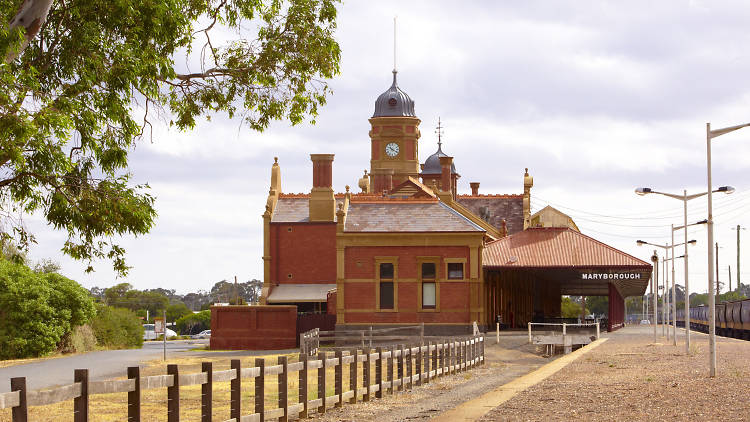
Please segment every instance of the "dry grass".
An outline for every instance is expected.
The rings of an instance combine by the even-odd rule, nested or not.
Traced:
[[[113,393],[115,394],[92,395],[90,399],[90,413],[93,421],[121,421],[127,418],[127,393]],[[167,364],[179,364],[180,375],[201,372],[201,363],[205,361],[213,362],[212,371],[221,371],[230,369],[230,359],[215,359],[181,358],[164,361],[158,360],[147,362],[146,367],[141,370],[141,376],[161,375],[166,374]],[[141,405],[145,421],[167,421],[167,388],[142,390]],[[201,408],[201,385],[180,387],[180,415],[182,420],[199,420]],[[29,420],[58,422],[72,419],[72,400],[52,405],[29,408]],[[230,402],[230,382],[213,383],[213,420],[229,420]],[[265,380],[265,407],[267,411],[278,407],[278,376],[267,376]],[[242,379],[242,415],[254,413],[254,379]],[[266,366],[277,365],[279,356],[287,356],[289,363],[299,362],[299,355],[289,354],[245,357],[240,359],[243,368],[254,366],[256,358],[265,358]],[[299,379],[298,372],[288,374],[288,391],[289,405],[297,404],[299,395]],[[317,383],[318,369],[308,370],[308,400],[317,399]],[[326,368],[326,396],[334,395],[335,368]],[[345,365],[342,374],[343,391],[349,390],[349,365]],[[363,363],[358,363],[358,388],[363,386]],[[0,421],[10,421],[10,409],[2,409],[0,413]],[[371,384],[375,384],[375,362],[370,362]],[[394,374],[397,367],[394,363]],[[384,365],[384,379],[386,369]]]

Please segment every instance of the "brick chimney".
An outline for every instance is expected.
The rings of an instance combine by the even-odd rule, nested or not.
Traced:
[[[453,160],[453,157],[447,156],[442,156],[439,158],[441,167],[441,190],[445,192],[452,192],[452,181],[451,172]]]
[[[335,217],[336,205],[334,194],[332,187],[332,162],[334,158],[334,154],[311,154],[310,156],[313,163],[313,185],[310,196],[309,203],[309,220],[312,222],[333,222]]]
[[[371,172],[371,175],[373,179],[373,184],[372,191],[379,194],[385,192],[390,192],[393,188],[393,180],[394,170],[387,168],[385,169],[376,169]]]
[[[472,196],[476,196],[479,194],[478,192],[480,184],[480,182],[470,182],[471,192],[472,190]]]

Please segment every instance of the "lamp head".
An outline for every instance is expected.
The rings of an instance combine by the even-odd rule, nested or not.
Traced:
[[[693,223],[697,225],[702,224],[707,224],[708,222],[707,218],[702,220],[695,223]]]
[[[692,245],[694,245],[698,242],[694,239],[687,242],[689,243],[687,244]]]
[[[637,240],[636,242],[638,246],[641,246],[647,243],[647,242],[641,240]]]
[[[635,193],[641,196],[645,195],[652,192],[652,189],[650,188],[644,187],[640,187],[635,189]]]
[[[727,194],[732,194],[735,190],[735,188],[731,186],[722,186],[717,189],[718,192],[723,192]]]

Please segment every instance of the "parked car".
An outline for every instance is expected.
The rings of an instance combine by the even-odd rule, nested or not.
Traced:
[[[640,325],[649,325],[651,324],[649,320],[645,319],[640,321]]]
[[[197,334],[191,336],[192,339],[203,339],[210,338],[211,336],[211,330],[205,330]]]
[[[154,324],[143,324],[144,330],[143,340],[155,340],[159,336],[155,333],[155,329]],[[166,328],[167,338],[176,337],[177,333],[172,330],[168,328]]]

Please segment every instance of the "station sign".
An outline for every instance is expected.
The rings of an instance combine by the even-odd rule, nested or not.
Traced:
[[[581,272],[581,280],[642,280],[642,272],[600,272],[590,271],[588,272]]]
[[[156,317],[158,318],[154,318],[154,326],[155,330],[154,330],[156,334],[164,334],[165,332],[165,322],[163,318]]]

